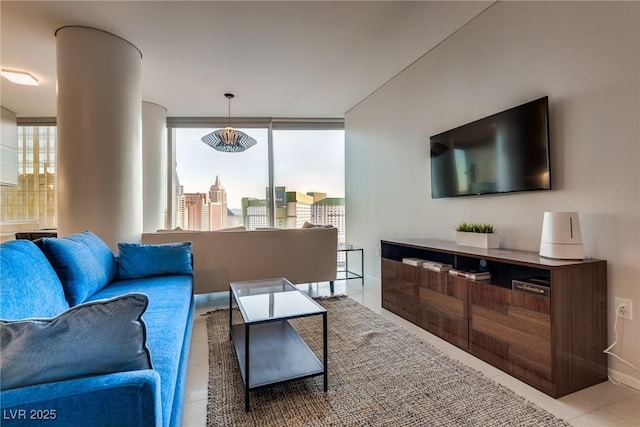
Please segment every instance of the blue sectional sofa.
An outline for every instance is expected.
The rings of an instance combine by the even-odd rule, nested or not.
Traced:
[[[189,242],[166,245],[120,244],[117,258],[102,240],[89,231],[61,238],[44,238],[38,244],[24,239],[0,244],[0,315],[2,329],[0,378],[2,382],[0,405],[3,426],[35,425],[58,426],[180,426],[194,312],[192,265]]]

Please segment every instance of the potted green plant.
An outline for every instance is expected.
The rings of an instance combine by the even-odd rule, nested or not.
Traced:
[[[482,223],[470,223],[464,222],[456,225],[456,244],[463,246],[469,246],[489,249],[494,248],[499,248],[499,237],[494,226],[490,224]]]

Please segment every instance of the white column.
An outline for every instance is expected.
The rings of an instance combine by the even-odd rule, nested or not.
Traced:
[[[143,232],[152,232],[165,227],[165,217],[167,189],[167,144],[166,109],[159,105],[148,102],[142,102],[142,138],[143,174]]]
[[[15,113],[5,108],[0,106],[0,162],[1,166],[0,173],[0,184],[5,185],[18,185],[18,144],[17,121],[17,117]]]
[[[115,250],[119,241],[140,241],[142,226],[141,60],[141,52],[129,42],[110,33],[88,27],[70,26],[57,29],[57,144],[58,231],[61,236],[85,230],[93,231]]]

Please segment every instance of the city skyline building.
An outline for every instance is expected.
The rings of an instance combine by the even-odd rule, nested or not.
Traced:
[[[228,208],[226,191],[224,187],[221,183],[220,177],[217,174],[214,183],[210,188],[209,195],[209,230],[214,230],[223,229],[227,227]]]
[[[178,183],[176,190],[176,226],[182,229],[187,229],[186,224],[186,208],[184,194],[184,187]]]
[[[267,207],[267,199],[246,198],[242,198],[242,214],[244,227],[248,230],[254,230],[258,228],[265,228],[269,226]]]
[[[248,230],[252,230],[271,227],[270,214],[268,207],[270,198],[269,188],[265,188],[265,198],[261,199],[250,197],[242,197],[240,213],[236,214],[227,206],[227,195],[220,176],[216,175],[214,182],[207,193],[184,193],[183,187],[179,185],[177,205],[178,209],[176,217],[178,221],[177,226],[183,229],[192,230],[211,231],[231,227],[243,226]],[[301,228],[307,223],[332,226],[338,228],[338,243],[345,243],[346,234],[345,225],[345,198],[328,197],[326,192],[308,192],[290,191],[284,186],[276,186],[273,193],[275,198],[274,209],[275,216],[273,223],[275,228]]]
[[[286,214],[284,228],[301,228],[305,222],[313,222],[312,213],[312,208],[314,201],[313,196],[295,191],[285,192]]]
[[[208,193],[184,193],[184,186],[178,185],[176,221],[178,227],[188,230],[207,231],[219,230],[227,227],[229,214],[234,215],[229,210],[227,206],[227,198],[226,191],[221,183],[220,177],[216,176],[214,184],[210,186]]]
[[[332,198],[326,197],[314,203],[312,207],[313,208],[312,215],[314,224],[329,225],[338,228],[338,243],[345,243],[346,237],[346,221],[345,198]]]
[[[191,230],[204,230],[203,226],[204,208],[208,195],[205,193],[183,193],[185,209],[185,223],[183,228]]]

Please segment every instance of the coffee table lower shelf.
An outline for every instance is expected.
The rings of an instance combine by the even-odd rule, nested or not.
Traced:
[[[249,325],[243,324],[232,325],[231,333],[245,389],[245,409],[249,410],[249,391],[255,389],[286,382],[326,374],[324,365],[286,319],[269,322]],[[249,334],[249,357],[246,359],[246,351],[247,347],[245,337],[247,329]]]

